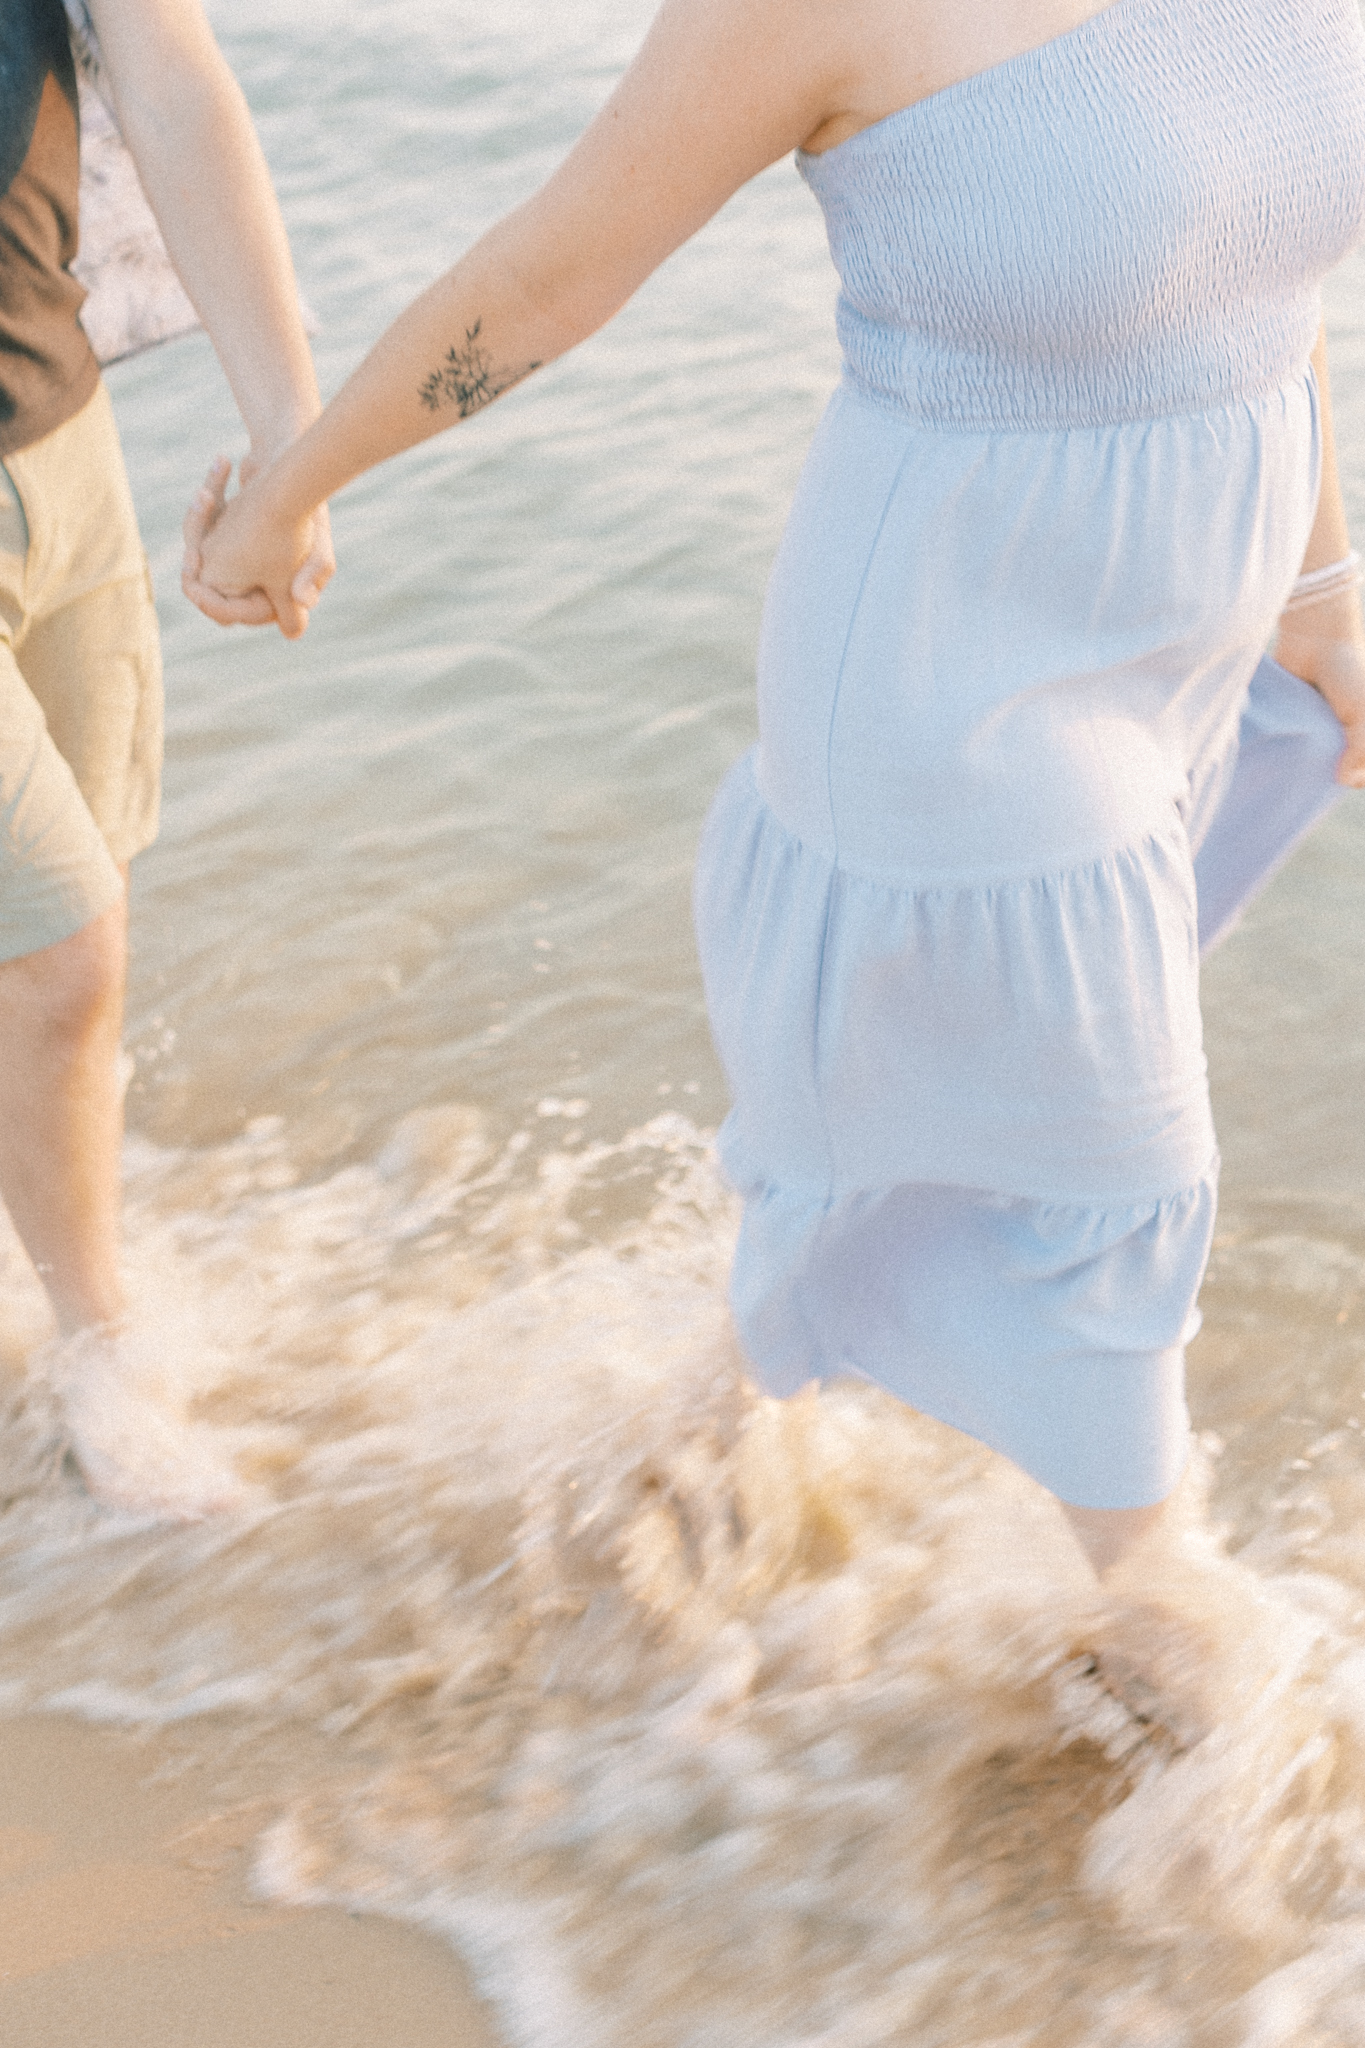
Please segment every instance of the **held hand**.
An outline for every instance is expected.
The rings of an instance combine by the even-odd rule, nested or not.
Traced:
[[[1336,781],[1349,788],[1365,788],[1365,640],[1359,628],[1359,609],[1352,592],[1353,619],[1312,621],[1313,628],[1337,626],[1343,637],[1333,637],[1329,631],[1308,630],[1312,611],[1291,614],[1283,623],[1274,655],[1281,665],[1318,690],[1342,725],[1346,742],[1336,770]]]
[[[211,466],[203,485],[196,493],[183,521],[182,591],[210,618],[221,624],[273,624],[275,613],[263,591],[253,591],[239,597],[229,597],[204,582],[203,551],[207,536],[226,510],[226,489],[232,467],[231,459],[219,456]]]
[[[215,461],[185,518],[182,587],[192,602],[219,624],[278,624],[286,638],[299,638],[335,567],[326,505],[297,524],[272,517],[265,488],[252,482],[263,473],[264,464],[249,456],[241,466],[242,488],[229,504],[226,491],[232,464],[223,457]]]
[[[325,502],[314,510],[311,522],[311,542],[308,555],[294,577],[291,586],[291,596],[309,613],[316,606],[336,567],[331,534],[329,508]],[[240,464],[240,482],[244,487],[268,467],[275,455],[258,456],[253,449]]]

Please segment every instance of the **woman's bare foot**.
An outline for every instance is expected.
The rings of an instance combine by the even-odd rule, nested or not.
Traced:
[[[1153,1508],[1107,1511],[1063,1507],[1070,1527],[1096,1573],[1102,1600],[1076,1656],[1067,1663],[1064,1685],[1074,1719],[1088,1696],[1095,1705],[1097,1726],[1106,1719],[1105,1696],[1132,1722],[1131,1748],[1141,1741],[1167,1755],[1188,1750],[1251,1702],[1275,1667],[1275,1601],[1255,1573],[1225,1553],[1207,1518],[1208,1469],[1197,1452],[1175,1493]]]

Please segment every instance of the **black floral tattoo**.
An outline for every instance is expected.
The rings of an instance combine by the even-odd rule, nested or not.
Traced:
[[[431,372],[419,388],[421,403],[433,413],[446,405],[453,406],[461,419],[467,418],[487,405],[541,366],[539,360],[513,371],[497,371],[480,339],[482,322],[480,318],[466,333],[463,345],[451,347],[441,365]]]

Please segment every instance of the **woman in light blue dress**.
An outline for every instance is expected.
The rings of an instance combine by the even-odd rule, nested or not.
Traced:
[[[811,449],[771,581],[759,658],[760,745],[726,779],[703,833],[695,902],[710,1014],[735,1098],[720,1150],[745,1205],[732,1291],[739,1332],[759,1378],[774,1393],[850,1370],[1000,1449],[1055,1493],[1101,1570],[1159,1518],[1188,1451],[1182,1368],[1213,1225],[1217,1167],[1198,1012],[1198,957],[1343,783],[1365,784],[1365,639],[1332,452],[1317,286],[1365,227],[1365,42],[1351,0],[986,0],[667,0],[636,63],[563,167],[404,314],[297,446],[227,507],[220,468],[188,521],[187,588],[211,615],[302,626],[317,592],[301,570],[312,508],[357,472],[474,412],[600,325],[743,181],[790,149],[824,211],[837,270],[844,374]]]

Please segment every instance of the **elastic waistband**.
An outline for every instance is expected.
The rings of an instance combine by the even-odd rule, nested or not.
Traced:
[[[845,386],[890,415],[947,432],[1068,432],[1145,423],[1253,403],[1304,379],[1316,330],[1316,303],[1269,309],[1262,320],[1248,307],[1214,334],[1164,331],[1106,354],[1026,358],[1007,352],[974,351],[940,342],[916,329],[873,320],[842,297],[837,314]]]

